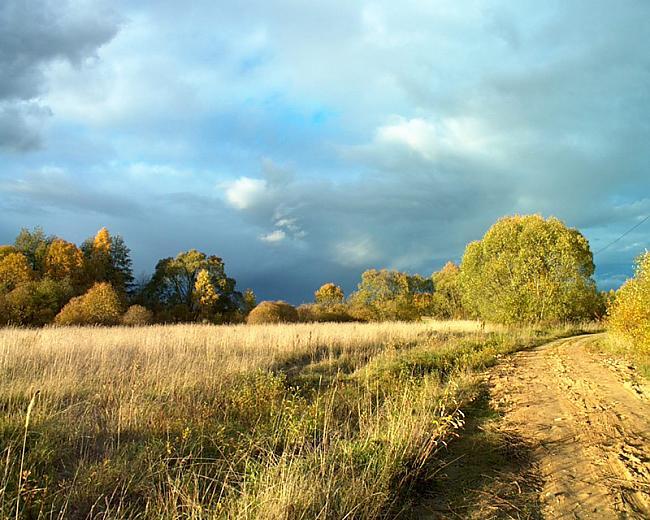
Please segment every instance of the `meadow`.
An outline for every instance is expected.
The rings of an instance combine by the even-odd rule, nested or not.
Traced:
[[[477,394],[477,372],[507,353],[578,332],[574,325],[545,330],[484,326],[476,322],[448,322],[431,320],[412,323],[239,325],[162,325],[142,327],[49,327],[41,329],[0,328],[0,516],[8,518],[286,518],[386,518],[408,513],[419,487],[436,478],[438,451],[462,432],[464,408]]]

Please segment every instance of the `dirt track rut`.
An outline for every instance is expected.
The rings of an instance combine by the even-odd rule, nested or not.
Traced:
[[[533,446],[533,456],[544,484],[540,499],[543,517],[551,519],[596,518],[650,518],[650,394],[644,386],[636,381],[631,368],[589,350],[589,343],[603,339],[599,334],[560,340],[532,350],[518,353],[490,371],[486,377],[495,403],[504,414],[504,426],[513,430]]]

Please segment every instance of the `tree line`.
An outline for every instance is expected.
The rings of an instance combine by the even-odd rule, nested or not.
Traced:
[[[258,306],[253,290],[237,291],[235,280],[226,274],[224,262],[220,257],[193,250],[159,260],[150,279],[135,283],[129,249],[120,235],[111,235],[105,227],[79,246],[55,236],[47,236],[42,229],[22,230],[12,245],[0,246],[0,323],[33,326],[49,324],[130,324],[189,322],[227,323],[243,322],[415,320],[427,316],[443,319],[469,318],[501,323],[532,323],[570,321],[599,318],[604,315],[607,295],[598,291],[593,279],[594,265],[588,242],[582,234],[554,218],[545,219],[538,215],[504,217],[493,225],[481,240],[468,244],[460,265],[450,262],[429,277],[392,270],[369,269],[362,274],[357,290],[346,297],[339,286],[331,282],[324,284],[314,293],[314,301],[295,308],[284,302],[263,302]]]

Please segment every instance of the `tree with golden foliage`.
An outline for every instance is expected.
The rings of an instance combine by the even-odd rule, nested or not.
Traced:
[[[637,259],[635,276],[624,283],[616,293],[616,297],[611,301],[608,313],[607,324],[610,331],[624,339],[636,350],[646,355],[650,355],[650,252],[646,252]]]
[[[122,311],[120,299],[117,293],[111,285],[106,282],[94,284],[84,295],[77,297],[71,299],[56,317],[55,323],[61,325],[114,325],[120,322]]]
[[[202,269],[197,273],[193,294],[198,311],[199,317],[204,320],[209,320],[214,317],[216,306],[219,300],[219,295],[215,289],[210,274],[207,269]]]
[[[10,245],[0,245],[0,260],[9,254],[18,252],[14,246]]]
[[[53,279],[60,280],[68,278],[78,280],[82,278],[85,267],[85,263],[83,253],[76,245],[61,239],[56,238],[49,246],[45,260],[45,274]]]
[[[342,289],[335,284],[330,282],[323,285],[314,293],[315,303],[327,306],[342,304],[344,300],[344,293]]]
[[[95,282],[109,282],[123,298],[131,290],[133,282],[132,263],[129,249],[120,235],[111,235],[105,227],[98,231],[95,237],[85,240],[81,247],[86,260],[89,279]]]
[[[11,291],[21,284],[26,283],[34,279],[34,273],[26,256],[22,253],[14,252],[6,255],[0,259],[0,291]]]

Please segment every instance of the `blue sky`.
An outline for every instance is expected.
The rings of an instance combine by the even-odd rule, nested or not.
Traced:
[[[385,267],[429,274],[450,259],[460,260],[466,242],[479,238],[498,217],[514,213],[552,214],[584,232],[596,251],[650,214],[650,59],[646,40],[650,30],[650,4],[646,1],[434,1],[326,2],[253,0],[233,2],[3,0],[0,11],[0,243],[11,242],[21,227],[40,225],[48,232],[79,242],[103,226],[124,236],[132,251],[137,273],[152,271],[156,260],[193,247],[222,256],[241,289],[252,286],[261,297],[304,301],[321,283],[332,279],[351,291],[364,268]],[[602,288],[616,287],[630,274],[634,257],[650,246],[648,222],[596,257],[598,282]]]

